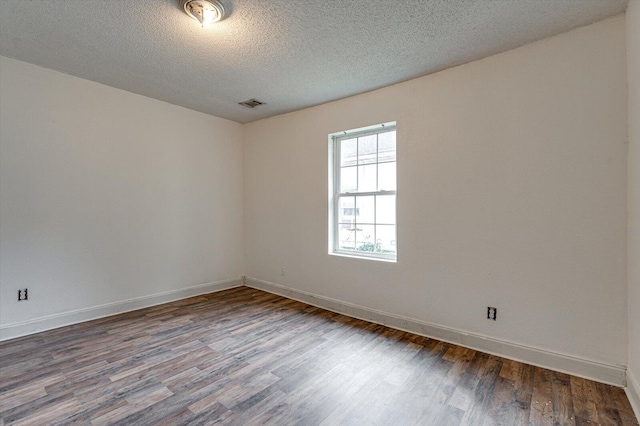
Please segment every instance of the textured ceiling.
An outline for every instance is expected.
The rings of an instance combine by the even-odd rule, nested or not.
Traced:
[[[225,20],[204,29],[182,11],[178,0],[0,0],[0,54],[136,93],[239,122],[248,122],[349,96],[420,76],[507,50],[624,12],[628,0],[232,0],[221,0],[229,15]],[[237,104],[252,97],[267,103],[253,110]]]

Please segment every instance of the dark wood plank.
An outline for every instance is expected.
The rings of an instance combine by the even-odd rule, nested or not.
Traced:
[[[554,424],[559,425],[575,425],[575,419],[571,389],[570,384],[570,377],[569,375],[557,372],[552,372],[552,389],[553,411]]]
[[[0,425],[70,424],[261,425],[267,424],[342,425],[487,425],[604,424],[639,425],[622,389],[558,373],[345,316],[257,290],[241,287],[92,321],[0,343]]]

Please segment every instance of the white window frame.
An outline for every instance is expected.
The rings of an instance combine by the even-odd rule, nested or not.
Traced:
[[[329,254],[350,257],[392,262],[396,262],[398,249],[397,238],[398,231],[397,208],[397,190],[389,190],[362,192],[341,192],[340,172],[341,168],[340,141],[369,135],[396,131],[396,121],[335,133],[329,135],[329,213]],[[356,195],[360,196],[383,195],[396,195],[396,219],[395,223],[396,239],[396,253],[380,253],[341,249],[338,247],[339,241],[339,198]],[[396,175],[397,173],[397,144],[396,146]],[[376,157],[376,164],[380,164]]]

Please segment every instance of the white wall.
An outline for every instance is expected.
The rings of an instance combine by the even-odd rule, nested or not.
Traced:
[[[149,297],[169,292],[178,298],[194,286],[238,280],[243,272],[242,127],[238,124],[7,58],[0,58],[0,328],[5,338],[14,336],[13,325],[32,322],[35,326],[18,331],[28,332],[123,309],[119,302],[142,298],[148,303],[167,299]],[[29,301],[17,302],[17,289],[29,288]],[[197,287],[206,292],[211,286]]]
[[[245,125],[245,225],[247,276],[260,281],[364,307],[494,339],[619,368],[623,375],[627,360],[626,209],[627,97],[624,16],[612,19],[449,70],[351,98]],[[397,120],[398,138],[398,262],[394,264],[327,255],[328,133]],[[486,306],[498,307],[498,322],[486,321]]]
[[[629,326],[628,384],[631,391],[629,395],[639,418],[640,416],[640,1],[631,0],[626,13],[628,79],[628,129],[629,143],[628,166],[628,233],[627,237],[628,277],[629,296],[628,300]]]

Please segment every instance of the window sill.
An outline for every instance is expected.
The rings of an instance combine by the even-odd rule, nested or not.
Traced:
[[[361,254],[355,254],[351,252],[334,251],[329,253],[329,255],[350,258],[354,259],[367,260],[379,261],[389,263],[397,263],[397,257],[383,257],[371,255]]]

